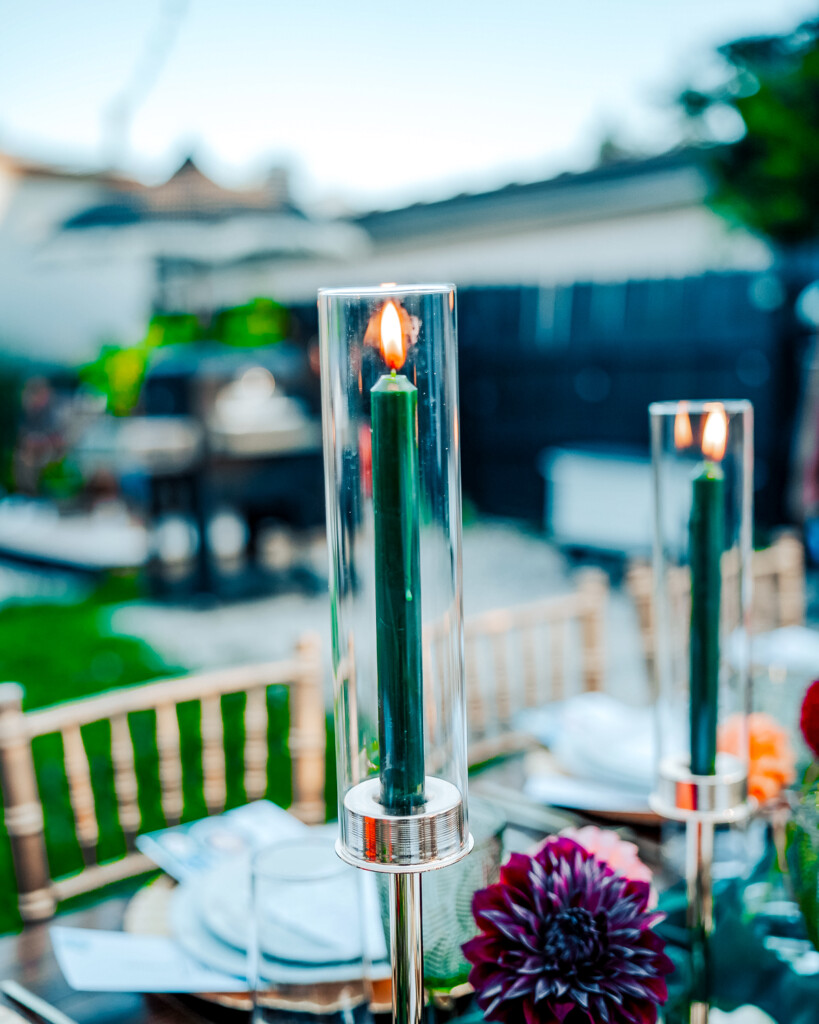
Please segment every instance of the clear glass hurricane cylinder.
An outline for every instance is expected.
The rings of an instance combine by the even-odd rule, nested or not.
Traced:
[[[655,502],[654,543],[654,661],[657,686],[657,774],[654,803],[665,816],[684,819],[692,814],[730,821],[746,803],[748,746],[747,729],[750,706],[749,621],[750,612],[753,472],[753,409],[747,401],[683,401],[654,403],[649,408]]]
[[[332,615],[332,642],[340,828],[339,853],[354,864],[386,871],[422,870],[458,860],[468,850],[461,570],[461,506],[455,288],[448,284],[319,291],[323,423]]]

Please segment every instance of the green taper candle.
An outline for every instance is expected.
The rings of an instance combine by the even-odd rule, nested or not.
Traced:
[[[396,372],[404,362],[403,332],[396,307],[390,301],[381,315],[382,348],[391,373],[383,375],[371,390],[372,470],[375,546],[376,629],[379,708],[379,734],[381,801],[390,813],[407,814],[424,802],[425,765],[424,760],[422,648],[420,569],[418,445],[416,439],[417,388],[405,376]]]
[[[694,477],[690,530],[691,607],[690,634],[690,718],[691,772],[700,775],[713,775],[716,768],[719,670],[720,666],[720,636],[721,560],[724,549],[724,474],[717,461],[707,458]],[[703,439],[703,454],[722,458],[726,438],[722,430],[726,425],[723,411],[719,410],[708,414]],[[717,433],[717,440],[709,439],[709,433]],[[713,415],[719,422],[710,420]]]

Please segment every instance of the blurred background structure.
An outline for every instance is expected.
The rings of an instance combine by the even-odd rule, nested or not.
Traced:
[[[294,5],[291,11],[253,0],[209,7],[192,0],[110,5],[36,0],[7,16],[0,39],[0,657],[3,677],[25,683],[30,708],[190,668],[281,656],[305,628],[328,629],[315,293],[318,286],[441,279],[458,284],[467,614],[565,591],[576,560],[602,561],[614,579],[607,674],[622,697],[642,699],[647,691],[635,610],[619,584],[628,561],[648,553],[651,535],[647,404],[666,398],[750,398],[756,411],[756,519],[760,546],[785,527],[803,535],[813,565],[819,563],[819,386],[815,340],[819,316],[819,23],[812,3],[750,0],[544,4],[535,0],[457,5],[420,0],[408,14],[375,3]]]
[[[42,12],[66,31],[59,65],[54,40],[41,41],[33,13],[18,15],[4,39],[5,104],[0,106],[0,334],[2,389],[0,552],[10,561],[88,573],[138,569],[154,594],[241,596],[292,583],[320,588],[321,487],[314,299],[316,287],[380,279],[453,279],[460,288],[464,485],[472,512],[537,525],[563,549],[624,557],[645,553],[649,537],[645,406],[655,398],[721,394],[752,398],[757,412],[757,510],[762,534],[788,523],[805,527],[810,543],[819,499],[812,343],[819,307],[813,111],[817,92],[817,27],[802,4],[669,5],[663,16],[632,0],[619,59],[571,19],[522,0],[503,17],[479,5],[455,33],[452,11],[438,14],[441,32],[417,63],[443,91],[436,105],[426,79],[392,82],[389,48],[372,50],[372,41],[397,39],[415,55],[429,19],[373,25],[363,4],[357,34],[327,8],[311,44],[321,66],[307,82],[292,78],[301,16],[291,13],[278,24],[277,64],[263,84],[240,64],[237,40],[253,55],[272,15],[249,2],[227,24],[192,3],[164,0],[114,21],[85,5],[82,29],[45,3]],[[226,100],[218,103],[198,60],[223,33]],[[485,82],[481,70],[493,30],[518,46],[498,63],[510,80]],[[398,98],[417,105],[417,117],[381,117]],[[23,57],[36,36],[44,70],[35,77]],[[355,68],[367,53],[372,61],[328,91],[341,65]],[[274,91],[291,108],[258,120]],[[116,87],[97,78],[121,58]],[[499,183],[512,167],[527,171],[524,182]],[[521,73],[519,63],[539,53],[545,63]],[[480,187],[451,195],[455,178]],[[119,32],[140,27],[126,48]],[[375,93],[372,111],[354,105]]]

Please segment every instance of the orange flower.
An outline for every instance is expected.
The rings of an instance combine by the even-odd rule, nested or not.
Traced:
[[[718,750],[740,756],[742,743],[747,729],[749,764],[749,794],[762,803],[777,797],[783,788],[793,782],[795,777],[795,756],[790,744],[787,731],[770,716],[760,712],[754,712],[745,719],[742,715],[733,715],[720,727],[718,739]]]

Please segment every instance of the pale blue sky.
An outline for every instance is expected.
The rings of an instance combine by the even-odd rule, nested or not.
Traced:
[[[817,11],[817,4],[798,0],[420,0],[398,4],[376,0],[190,0],[166,62],[133,119],[125,168],[151,181],[164,177],[189,150],[216,178],[229,183],[245,181],[276,160],[291,164],[303,197],[340,196],[360,206],[395,203],[534,178],[588,164],[605,129],[645,148],[659,150],[675,140],[676,123],[671,101],[679,87],[706,65],[713,46],[738,35],[786,28]],[[0,149],[43,158],[95,164],[104,160],[106,111],[131,78],[164,9],[181,0],[0,0]]]

